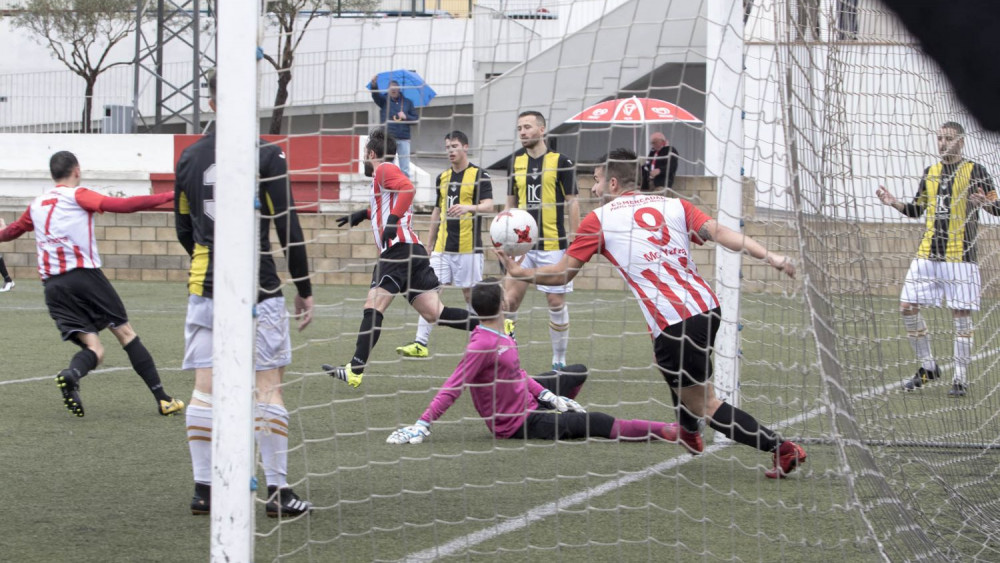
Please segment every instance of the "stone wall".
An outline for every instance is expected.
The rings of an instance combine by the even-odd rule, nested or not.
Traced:
[[[914,221],[895,223],[835,223],[816,220],[806,224],[818,234],[810,239],[812,260],[828,275],[827,290],[834,292],[857,292],[867,287],[876,294],[896,295],[921,235],[922,225]],[[112,280],[181,281],[186,279],[189,260],[175,237],[172,213],[143,212],[134,214],[107,213],[98,217],[96,230],[106,275]],[[368,223],[350,230],[336,226],[338,214],[301,214],[315,283],[367,285],[377,255]],[[798,260],[798,239],[787,216],[770,216],[752,208],[747,199],[744,206],[745,232],[774,250],[792,255]],[[745,256],[743,263],[743,288],[750,292],[797,292],[799,282],[785,279],[760,261]],[[16,241],[0,244],[0,249],[14,277],[20,280],[37,279],[34,238],[28,234]],[[580,289],[622,290],[625,285],[607,261],[599,257],[576,278],[575,286]],[[715,181],[704,177],[678,177],[675,188],[681,196],[689,198],[709,214],[715,214]],[[984,227],[980,259],[987,294],[999,293],[991,282],[991,275],[1000,265],[1000,228]],[[694,249],[693,258],[703,276],[712,283],[715,277],[715,245],[711,243]],[[414,221],[420,235],[425,236],[429,223],[429,209],[419,207]],[[488,255],[485,272],[489,275],[499,275],[498,265]],[[583,214],[590,211],[596,203],[588,197],[581,197]],[[589,194],[591,179],[580,176],[582,194]],[[7,211],[0,214],[9,223],[17,218],[18,213]],[[279,259],[279,271],[284,271],[284,261]]]

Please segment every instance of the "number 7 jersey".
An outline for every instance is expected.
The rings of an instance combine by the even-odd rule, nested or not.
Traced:
[[[689,202],[660,195],[629,192],[593,211],[582,221],[576,237],[567,252],[572,257],[586,263],[596,254],[600,254],[615,266],[636,297],[651,332],[656,338],[666,327],[720,306],[717,297],[698,271],[690,255],[691,243],[704,243],[695,233],[711,218]]]

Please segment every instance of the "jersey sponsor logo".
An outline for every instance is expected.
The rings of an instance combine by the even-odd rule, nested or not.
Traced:
[[[541,192],[542,184],[540,172],[539,168],[532,168],[531,172],[526,179],[527,204],[541,204],[542,202]]]
[[[445,211],[455,205],[456,205],[459,199],[459,195],[453,195],[449,194],[446,199],[447,199],[447,207]]]
[[[214,199],[214,186],[216,183],[217,173],[216,164],[212,163],[203,173],[203,183],[206,197],[203,198],[203,210],[205,215],[209,218],[214,221],[216,214],[216,203]]]

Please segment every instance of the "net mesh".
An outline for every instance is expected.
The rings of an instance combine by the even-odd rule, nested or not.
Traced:
[[[417,314],[400,298],[389,308],[362,387],[354,390],[318,371],[321,363],[344,365],[352,355],[376,252],[367,223],[350,231],[335,220],[367,204],[368,185],[358,169],[358,146],[326,153],[335,136],[363,134],[378,117],[365,86],[373,73],[402,67],[419,72],[440,96],[421,112],[413,142],[416,230],[426,236],[435,175],[450,166],[442,148],[444,133],[457,129],[469,134],[471,162],[491,169],[495,202],[505,201],[508,157],[518,146],[514,125],[518,111],[534,108],[547,116],[550,145],[573,159],[583,214],[599,204],[589,193],[591,165],[610,148],[625,146],[645,154],[650,132],[662,131],[681,154],[675,193],[716,215],[716,179],[705,177],[705,142],[723,134],[700,123],[589,126],[567,123],[571,115],[600,100],[632,96],[669,100],[704,119],[709,83],[704,56],[706,28],[727,23],[708,20],[708,1],[476,2],[468,19],[430,19],[402,34],[402,22],[326,18],[313,21],[308,36],[328,47],[298,54],[283,129],[291,143],[318,135],[318,164],[298,164],[290,149],[290,174],[301,209],[317,292],[317,322],[295,340],[295,362],[284,387],[291,413],[290,483],[317,506],[310,519],[256,522],[258,557],[278,560],[520,559],[554,556],[621,560],[710,558],[751,560],[996,559],[998,539],[996,348],[996,219],[982,210],[978,244],[983,286],[966,397],[950,398],[955,328],[950,309],[923,308],[935,357],[944,376],[909,394],[901,386],[919,367],[899,316],[899,292],[924,230],[923,219],[910,219],[879,202],[874,189],[883,184],[903,202],[912,199],[925,168],[939,159],[935,136],[942,122],[957,121],[966,126],[965,155],[993,171],[997,160],[997,138],[980,130],[953,97],[945,80],[889,11],[873,0],[765,0],[752,3],[744,26],[743,125],[742,171],[725,171],[743,184],[742,230],[775,251],[796,257],[799,280],[782,280],[763,262],[744,258],[739,307],[740,407],[781,434],[805,445],[809,462],[789,479],[774,482],[762,476],[771,455],[721,441],[696,458],[669,444],[600,441],[554,442],[494,439],[463,396],[420,445],[392,446],[384,443],[391,430],[414,423],[459,360],[467,335],[440,326],[431,334],[429,360],[402,360],[393,349],[414,340]],[[609,263],[599,258],[587,267],[570,296],[569,362],[586,364],[592,373],[578,401],[618,417],[674,421],[669,390],[652,367],[649,335],[632,297]],[[546,296],[529,289],[516,324],[521,363],[530,374],[546,371],[551,363]],[[711,244],[692,255],[702,274],[715,284],[715,251]],[[277,73],[261,70],[262,114],[269,115]],[[449,306],[464,307],[462,291],[446,286],[441,299]],[[277,49],[277,29],[267,28],[265,49]],[[486,274],[500,275],[494,260],[486,258]]]

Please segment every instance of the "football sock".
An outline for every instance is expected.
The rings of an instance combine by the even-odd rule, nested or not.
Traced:
[[[954,317],[955,331],[954,351],[955,367],[953,378],[954,383],[966,384],[968,379],[968,367],[971,362],[971,353],[973,342],[973,328],[971,316]]]
[[[375,346],[379,340],[381,329],[381,325],[384,317],[382,313],[373,308],[363,309],[363,318],[359,329],[354,356],[351,361],[351,371],[358,374],[363,373],[371,351]]]
[[[133,368],[144,381],[157,400],[168,401],[172,399],[164,390],[154,361],[151,355],[145,346],[141,343],[140,338],[137,336],[124,347]]]
[[[80,378],[84,376],[97,366],[97,356],[93,351],[88,348],[81,350],[74,355],[69,365],[69,369],[75,370]]]
[[[549,309],[550,322],[549,333],[553,351],[552,364],[565,364],[568,346],[569,332],[569,320],[568,305],[564,304],[560,309]]]
[[[255,435],[260,452],[267,485],[282,488],[287,486],[288,416],[287,410],[281,405],[258,403],[255,418]]]
[[[5,262],[0,254],[0,275],[3,278],[4,282],[8,282],[12,281],[12,280],[6,267]]]
[[[708,422],[712,428],[739,443],[767,452],[774,451],[778,446],[780,441],[773,431],[762,425],[753,417],[744,411],[723,402]]]
[[[700,432],[700,419],[688,410],[687,408],[680,404],[679,397],[675,389],[671,388],[671,393],[672,399],[677,415],[677,420],[681,428],[688,432],[695,433]]]
[[[419,344],[426,346],[429,341],[429,337],[432,331],[433,325],[420,316],[418,319],[418,325],[415,340]]]
[[[211,484],[211,461],[212,445],[211,440],[213,421],[212,408],[208,407],[189,405],[186,410],[186,422],[189,450],[191,457],[194,480],[196,483]]]
[[[447,326],[457,329],[470,331],[479,325],[479,320],[470,316],[469,310],[453,307],[444,307],[439,317],[438,322],[439,325]]]
[[[911,315],[902,315],[904,326],[907,332],[908,339],[912,347],[917,358],[921,363],[923,368],[928,371],[933,371],[936,367],[936,363],[933,358],[931,350],[930,340],[927,331],[927,327],[919,311],[915,314]]]
[[[609,438],[614,439],[619,439],[627,441],[640,441],[649,440],[651,436],[664,436],[664,430],[667,426],[666,423],[653,421],[636,419],[627,420],[621,419],[616,419],[612,428]]]

